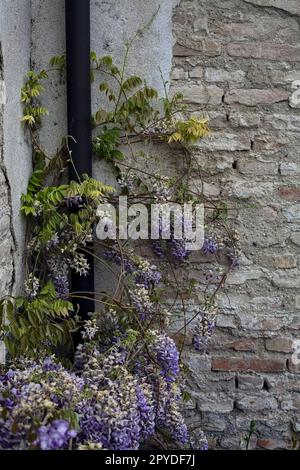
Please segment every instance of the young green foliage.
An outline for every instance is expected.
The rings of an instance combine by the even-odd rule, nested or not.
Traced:
[[[0,302],[0,337],[4,342],[11,356],[23,355],[32,356],[39,356],[39,350],[45,350],[52,354],[52,348],[61,345],[67,345],[71,341],[70,333],[76,329],[76,323],[72,316],[74,309],[72,303],[58,298],[52,282],[48,281],[35,299],[30,300],[20,297],[16,299],[2,299]]]

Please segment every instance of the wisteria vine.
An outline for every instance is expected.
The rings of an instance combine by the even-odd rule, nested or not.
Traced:
[[[187,331],[192,328],[193,346],[199,353],[206,354],[217,314],[217,295],[231,269],[239,266],[238,236],[226,223],[224,203],[206,200],[203,193],[189,190],[189,183],[195,172],[199,172],[193,154],[193,143],[209,134],[207,119],[195,119],[184,106],[183,97],[177,94],[159,99],[156,91],[136,76],[126,77],[126,59],[120,70],[109,56],[101,57],[91,53],[91,67],[95,82],[100,75],[99,91],[108,99],[107,109],[100,108],[93,117],[94,128],[93,151],[96,156],[110,163],[117,185],[115,189],[85,175],[66,185],[64,175],[73,163],[66,137],[54,156],[49,156],[39,141],[38,132],[47,110],[41,106],[39,98],[50,71],[30,72],[22,89],[24,109],[23,122],[32,139],[34,171],[30,180],[27,194],[22,196],[22,211],[28,219],[27,272],[23,295],[17,298],[7,297],[1,300],[0,334],[9,352],[8,363],[0,374],[0,449],[87,449],[134,450],[146,447],[207,449],[207,442],[202,432],[190,434],[182,413],[185,382],[181,354],[186,342]],[[130,201],[138,201],[148,205],[157,202],[198,202],[206,205],[206,236],[200,256],[207,259],[199,273],[200,279],[185,284],[179,281],[177,271],[189,269],[191,253],[186,248],[186,240],[177,240],[173,230],[169,240],[130,243],[119,240],[98,241],[95,235],[95,224],[99,218],[98,205],[103,202],[115,202],[119,194],[127,195]],[[87,261],[91,242],[96,248],[92,256],[115,276],[115,294],[87,292],[82,294],[88,298],[94,297],[97,307],[86,322],[81,321],[76,301],[80,294],[71,290],[70,271],[85,277],[90,268]],[[138,152],[134,146],[136,142],[167,146],[183,155],[179,175],[165,175],[150,168],[151,150]],[[190,318],[187,309],[187,298],[197,295],[199,307]],[[51,70],[64,71],[64,55],[51,59]],[[173,306],[180,310],[180,327],[174,328]],[[73,333],[81,331],[82,342],[74,350]],[[221,262],[216,270],[211,259]],[[130,41],[126,46],[126,57],[130,47]],[[147,249],[147,256],[143,255],[143,247]],[[174,300],[167,299],[171,291]],[[65,353],[53,356],[59,350]],[[108,76],[112,83],[105,81]]]

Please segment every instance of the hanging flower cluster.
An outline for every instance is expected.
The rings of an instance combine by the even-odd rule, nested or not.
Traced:
[[[0,377],[0,449],[39,449],[44,450],[90,448],[100,448],[112,450],[136,450],[161,430],[169,434],[170,438],[180,446],[186,446],[189,441],[187,428],[180,411],[180,394],[178,386],[173,382],[178,370],[178,358],[157,356],[163,367],[161,378],[150,369],[144,370],[143,377],[136,376],[125,367],[126,355],[116,348],[109,355],[104,355],[95,349],[84,354],[85,362],[76,374],[65,369],[52,357],[39,360],[24,360],[10,364],[11,368]],[[176,367],[170,368],[172,360]],[[168,381],[171,372],[172,382]],[[151,370],[150,376],[145,376]]]
[[[179,353],[176,346],[174,342],[171,338],[164,334],[159,334],[159,332],[153,332],[155,337],[154,341],[150,345],[150,351],[154,356],[157,363],[161,368],[161,372],[160,373],[166,381],[171,383],[176,381],[178,377],[179,373]]]
[[[23,359],[11,364],[11,368],[4,374],[0,376],[0,449],[16,449],[39,448],[43,450],[62,449],[68,448],[70,440],[77,436],[77,426],[71,406],[78,401],[84,388],[83,380],[66,370],[60,365],[54,362],[53,357],[38,361]]]
[[[208,352],[209,341],[212,335],[213,331],[215,327],[215,323],[218,310],[218,307],[215,301],[205,304],[202,310],[198,312],[197,318],[197,322],[195,327],[193,339],[193,345],[196,350],[206,355]]]

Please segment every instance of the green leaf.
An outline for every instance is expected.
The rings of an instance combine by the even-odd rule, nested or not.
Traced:
[[[182,396],[182,398],[184,402],[188,402],[191,398],[191,394],[187,391],[183,391]]]
[[[112,57],[108,55],[106,56],[104,56],[100,59],[101,63],[102,63],[108,67],[111,67],[113,63]]]
[[[54,285],[52,281],[48,281],[42,289],[40,293],[41,296],[45,296],[46,297],[51,296],[49,297],[54,298],[56,297],[56,293]]]
[[[5,316],[9,322],[13,322],[15,320],[14,309],[14,305],[12,301],[6,299],[4,302],[5,302],[4,308],[4,312]]]
[[[96,62],[97,60],[97,55],[95,51],[91,51],[90,53],[90,57],[91,61]]]
[[[10,338],[7,335],[4,339],[4,343],[9,353],[12,357],[15,357],[17,352],[16,345],[14,341]]]
[[[107,83],[105,82],[101,82],[99,86],[99,90],[102,92],[105,91],[105,92],[109,90],[109,87]]]
[[[122,86],[122,90],[125,91],[129,91],[141,85],[142,85],[143,82],[141,78],[137,76],[132,76],[123,82]]]

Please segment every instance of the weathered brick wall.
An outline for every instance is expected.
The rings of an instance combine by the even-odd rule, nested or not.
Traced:
[[[172,79],[173,89],[183,91],[194,111],[199,114],[207,113],[211,119],[212,137],[200,143],[195,152],[201,168],[205,194],[212,197],[221,196],[231,209],[229,213],[241,235],[243,253],[241,269],[230,275],[225,290],[219,298],[221,308],[208,357],[201,357],[195,352],[190,352],[189,363],[192,374],[192,400],[188,414],[190,421],[201,426],[209,435],[212,447],[231,449],[239,448],[241,438],[246,434],[252,419],[257,422],[257,433],[252,442],[252,447],[267,448],[290,447],[292,431],[300,431],[300,369],[292,362],[293,340],[300,339],[300,274],[299,270],[300,238],[300,108],[290,107],[289,98],[293,93],[291,84],[300,79],[300,0],[234,0],[230,1],[210,0],[183,0],[174,12],[173,22],[175,39]],[[199,267],[197,261],[193,267],[193,278]]]

